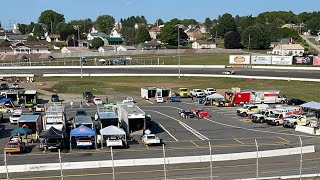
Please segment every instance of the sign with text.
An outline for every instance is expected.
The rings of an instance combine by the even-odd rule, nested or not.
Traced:
[[[229,58],[229,64],[250,64],[250,55],[230,55]]]
[[[320,66],[320,56],[314,56],[313,59],[313,65],[318,66]]]
[[[294,56],[293,59],[293,64],[306,65],[312,65],[313,63],[313,56]]]
[[[292,65],[292,56],[272,56],[272,64],[275,65]]]
[[[252,54],[251,59],[251,64],[271,64],[272,56],[253,56]]]

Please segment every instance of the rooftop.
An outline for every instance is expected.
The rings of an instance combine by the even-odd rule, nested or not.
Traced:
[[[39,116],[40,115],[21,115],[18,121],[19,122],[37,122],[37,120]]]
[[[304,47],[302,45],[298,44],[283,44],[281,45],[277,45],[277,46],[272,49],[274,50],[304,50]]]
[[[118,108],[122,108],[129,114],[145,114],[145,112],[141,110],[138,106],[132,103],[118,103],[118,106],[121,106]]]
[[[91,117],[89,116],[75,116],[74,121],[74,123],[78,125],[83,124],[92,124],[93,122]]]

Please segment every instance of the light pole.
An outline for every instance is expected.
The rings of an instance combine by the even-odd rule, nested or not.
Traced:
[[[179,74],[179,79],[181,77],[181,73],[180,66],[181,65],[180,62],[180,24],[177,24],[178,30],[178,62],[179,66],[178,64],[179,68],[178,67]]]

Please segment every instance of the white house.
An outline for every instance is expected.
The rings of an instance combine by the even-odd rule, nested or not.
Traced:
[[[91,52],[88,48],[82,47],[64,47],[61,49],[61,53],[72,53],[87,52]]]
[[[49,42],[59,42],[60,40],[60,35],[52,34],[47,36],[46,37],[46,41]]]
[[[281,45],[282,44],[275,46],[272,51],[272,54],[283,55],[302,55],[304,52],[304,47],[302,45],[298,44],[283,44]]]
[[[110,36],[110,37],[115,38],[121,38],[122,36],[120,32],[122,31],[119,29],[115,29],[115,28],[111,31]]]
[[[22,46],[18,46],[13,48],[13,53],[16,54],[39,54],[44,53],[42,54],[50,53],[47,48],[46,46],[40,46],[30,47]]]
[[[125,46],[121,45],[117,47],[116,46],[116,51],[125,51],[132,50],[136,50],[136,48],[132,46]]]
[[[152,27],[149,31],[150,37],[155,40],[156,39],[158,34],[160,34],[161,30],[160,27],[156,26],[154,27]]]
[[[90,33],[98,33],[99,32],[97,28],[93,26],[94,27],[91,27]]]
[[[98,48],[98,52],[102,52],[113,51],[115,50],[115,47],[113,46],[103,46]]]
[[[89,41],[94,39],[95,38],[101,38],[103,41],[103,39],[108,37],[108,35],[102,32],[97,32],[99,33],[89,33],[87,37],[87,41],[88,39]]]
[[[192,48],[195,49],[212,49],[216,48],[216,43],[212,41],[196,41],[192,43]]]

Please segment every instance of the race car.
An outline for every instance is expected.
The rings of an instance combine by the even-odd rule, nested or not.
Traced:
[[[235,72],[231,70],[226,71],[222,72],[223,75],[230,75],[235,74]]]
[[[194,118],[195,116],[195,115],[192,111],[188,110],[180,110],[179,113],[180,117],[187,119],[188,118]]]
[[[194,109],[192,110],[191,110],[195,115],[196,116],[201,119],[203,118],[207,118],[211,117],[210,113],[207,111],[203,109]]]

